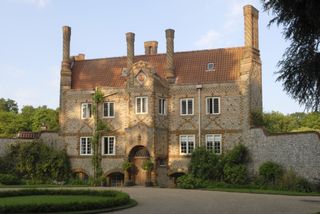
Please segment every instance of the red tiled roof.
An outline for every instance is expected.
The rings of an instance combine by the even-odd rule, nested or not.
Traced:
[[[184,52],[176,52],[174,55],[174,62],[176,78],[176,84],[180,85],[187,84],[199,84],[227,82],[236,80],[240,74],[240,62],[243,56],[244,50],[243,48],[227,48],[225,49],[217,49],[196,51]],[[97,86],[124,87],[126,78],[122,76],[122,69],[126,67],[127,57],[114,57],[116,58],[95,59],[89,60],[75,61],[72,68],[72,89],[92,89]],[[158,75],[163,78],[165,77],[166,59],[166,54],[158,54],[156,55],[142,55],[134,57],[134,61],[137,62],[141,60],[150,63],[155,69]],[[206,71],[208,62],[214,62],[215,70],[210,72]]]
[[[21,139],[35,139],[39,138],[40,134],[37,132],[30,132],[26,131],[22,131],[18,133],[18,138]]]

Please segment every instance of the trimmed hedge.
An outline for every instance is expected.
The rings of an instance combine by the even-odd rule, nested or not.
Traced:
[[[42,203],[44,204],[37,203],[25,205],[0,205],[0,213],[45,213],[49,212],[70,211],[76,211],[93,210],[109,208],[129,204],[130,202],[130,198],[128,194],[122,192],[114,191],[103,191],[81,190],[63,190],[35,189],[23,189],[25,190],[11,191],[0,191],[0,201],[2,197],[27,196],[36,195],[82,195],[101,196],[105,197],[105,200],[94,202],[80,202],[82,203],[75,202],[67,204],[54,204]]]

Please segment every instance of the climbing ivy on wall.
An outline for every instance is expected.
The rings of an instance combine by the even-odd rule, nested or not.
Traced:
[[[102,171],[101,162],[102,159],[101,154],[101,144],[99,143],[101,138],[102,133],[109,130],[108,126],[99,118],[99,113],[98,108],[99,110],[99,104],[103,102],[104,98],[104,95],[102,91],[98,88],[96,88],[92,98],[93,100],[93,114],[94,120],[93,137],[92,141],[93,151],[92,161],[94,174],[94,181],[97,182],[102,175]]]

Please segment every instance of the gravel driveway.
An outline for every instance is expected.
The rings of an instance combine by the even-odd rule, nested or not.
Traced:
[[[236,193],[220,192],[213,191],[195,190],[169,189],[161,188],[129,187],[131,188],[116,188],[114,189],[129,193],[131,197],[138,201],[138,206],[125,210],[112,212],[116,214],[134,214],[189,214],[187,213],[194,214],[217,213],[221,214],[228,213],[232,214],[241,213],[271,214],[276,213],[282,214],[286,213],[291,214],[315,213],[320,212],[320,197],[302,196],[263,195],[263,194]]]

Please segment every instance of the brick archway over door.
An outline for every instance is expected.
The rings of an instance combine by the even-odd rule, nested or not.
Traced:
[[[129,156],[130,160],[134,165],[134,169],[132,175],[132,177],[136,185],[144,185],[146,181],[147,177],[147,173],[144,169],[143,171],[143,162],[150,159],[150,155],[149,152],[146,147],[142,146],[135,146],[131,151]]]

